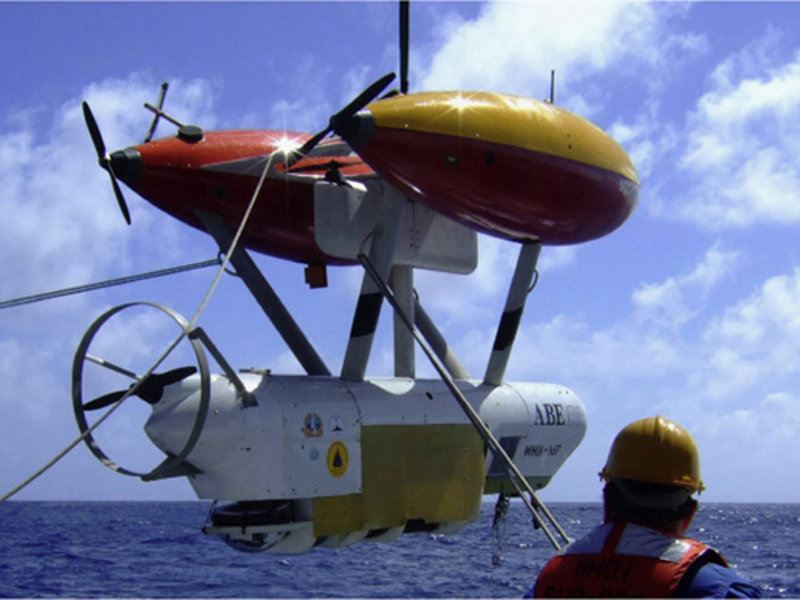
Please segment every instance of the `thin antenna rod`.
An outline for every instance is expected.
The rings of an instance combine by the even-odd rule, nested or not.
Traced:
[[[163,82],[161,85],[159,96],[157,103],[157,111],[154,111],[154,117],[151,123],[150,127],[144,140],[144,144],[150,142],[153,136],[157,126],[159,118],[163,112],[163,106],[168,87],[168,82]]]
[[[550,103],[554,105],[555,85],[555,70],[551,68],[550,89]]]
[[[408,81],[409,61],[409,21],[410,5],[408,0],[400,0],[399,10],[400,60],[400,91],[405,95],[408,91],[409,85]]]

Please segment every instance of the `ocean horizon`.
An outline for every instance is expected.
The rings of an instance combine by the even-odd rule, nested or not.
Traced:
[[[0,504],[0,523],[5,534],[0,541],[0,596],[16,598],[76,597],[151,598],[283,598],[324,597],[395,598],[406,597],[447,598],[522,597],[554,550],[542,532],[533,529],[531,517],[520,501],[513,502],[499,528],[493,530],[494,502],[484,501],[479,519],[454,535],[421,533],[404,535],[392,543],[363,542],[347,548],[316,548],[300,556],[237,552],[215,537],[200,532],[210,508],[208,501],[63,501],[13,500]],[[703,503],[688,534],[719,549],[737,570],[759,587],[765,597],[800,597],[800,503]],[[601,503],[552,502],[547,505],[571,538],[577,538],[601,521]]]

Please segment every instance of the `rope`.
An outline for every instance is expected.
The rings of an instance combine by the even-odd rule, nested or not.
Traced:
[[[117,409],[126,399],[135,393],[140,385],[152,374],[177,346],[190,332],[206,307],[230,261],[230,259],[238,244],[239,240],[248,221],[272,164],[275,153],[269,155],[255,190],[227,252],[221,263],[217,260],[212,261],[219,264],[216,275],[198,308],[186,327],[148,371],[114,404],[90,427],[35,473],[12,490],[0,498],[0,503],[4,502],[23,489],[49,469],[89,435]]]
[[[97,282],[18,298],[0,302],[0,309],[4,309],[47,300],[125,284],[207,267],[221,263],[219,257],[215,259],[154,271]]]

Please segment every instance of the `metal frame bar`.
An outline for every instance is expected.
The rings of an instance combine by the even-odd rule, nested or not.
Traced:
[[[397,301],[388,285],[366,255],[360,254],[359,259],[369,276],[418,343],[468,418],[491,451],[502,459],[510,479],[519,495],[529,510],[537,526],[541,528],[556,550],[560,551],[562,547],[538,512],[540,509],[566,543],[571,541],[566,533],[547,508],[540,500],[531,486],[481,418],[452,379],[444,366],[427,344],[416,331],[413,323]],[[527,498],[524,492],[528,493]]]
[[[501,385],[506,370],[528,295],[531,289],[542,244],[538,242],[529,242],[521,246],[516,266],[507,296],[505,307],[499,323],[491,355],[488,362],[484,380],[485,384],[495,386]]]
[[[415,349],[413,336],[409,332],[396,313],[394,315],[393,329],[394,339],[394,371],[395,377],[402,377],[415,378]],[[395,296],[405,312],[414,318],[415,310],[415,299],[413,285],[413,267],[396,265],[391,268],[390,279],[390,284]]]
[[[274,326],[302,366],[309,375],[329,376],[331,373],[299,326],[245,249],[239,244],[231,256],[230,262],[234,265],[237,274],[241,278]],[[233,236],[227,224],[219,215],[207,211],[197,210],[197,215],[210,235],[214,238],[222,251],[226,252],[230,246]]]
[[[365,272],[362,280],[362,284],[354,315],[347,347],[343,361],[340,377],[344,380],[363,382],[379,318],[383,297],[379,288],[371,277]],[[380,275],[382,281],[388,279],[391,272],[395,249],[403,214],[407,201],[397,193],[397,201],[382,201],[379,205],[378,223],[371,237],[369,248],[369,261]]]
[[[455,353],[428,314],[423,308],[415,291],[415,300],[413,316],[415,325],[449,373],[455,379],[469,379],[470,375],[458,358]]]

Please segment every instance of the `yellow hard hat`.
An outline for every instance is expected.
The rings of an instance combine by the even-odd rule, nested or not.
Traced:
[[[617,435],[611,447],[606,464],[599,475],[607,481],[611,479],[625,479],[685,488],[695,492],[703,491],[705,487],[700,477],[699,453],[695,442],[689,432],[679,425],[660,416],[638,420],[628,425]]]

